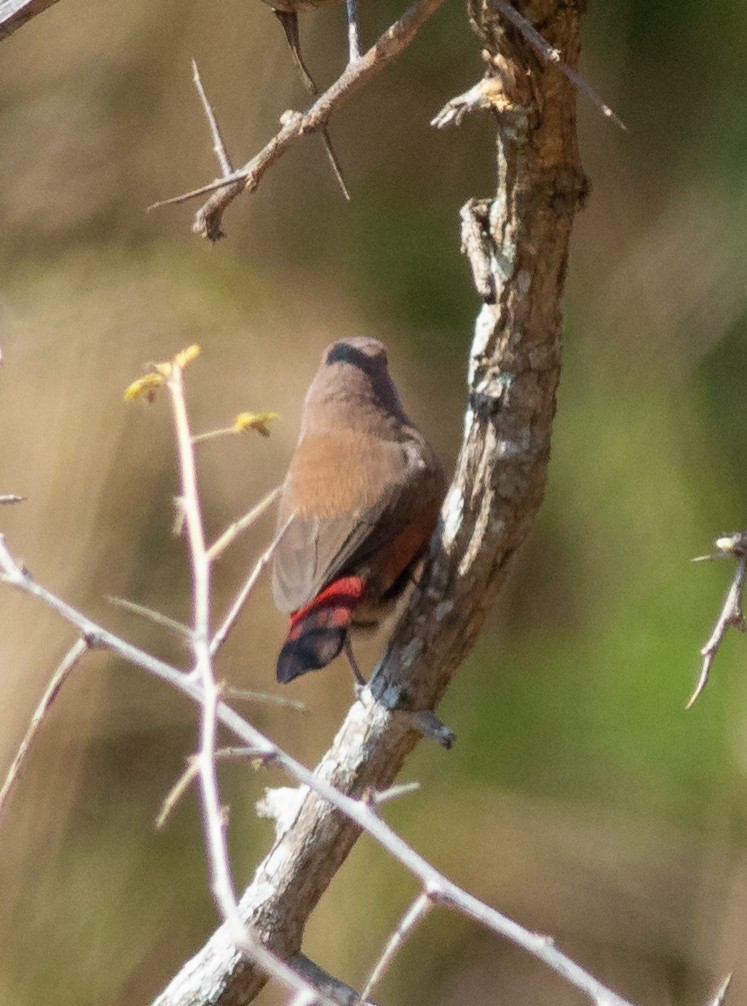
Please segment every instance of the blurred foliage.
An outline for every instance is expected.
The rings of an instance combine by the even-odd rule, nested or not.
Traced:
[[[747,10],[741,2],[624,1],[592,5],[586,20],[583,71],[630,127],[618,134],[580,99],[581,149],[594,193],[575,230],[566,304],[565,361],[546,502],[499,605],[441,709],[460,741],[450,755],[423,744],[406,770],[423,788],[387,812],[413,843],[456,880],[530,927],[552,933],[564,947],[637,1003],[698,1003],[726,970],[737,969],[731,1003],[746,1002],[747,871],[745,643],[728,638],[708,689],[691,713],[683,708],[731,572],[727,564],[689,565],[718,534],[747,524],[744,388],[747,382],[747,123],[743,111]],[[337,117],[331,127],[355,198],[344,205],[316,137],[306,140],[225,217],[229,239],[211,250],[189,234],[189,207],[144,213],[147,204],[210,179],[215,172],[206,127],[191,88],[189,58],[196,57],[236,163],[261,146],[283,110],[304,101],[274,17],[263,5],[242,0],[112,4],[64,0],[0,45],[0,123],[3,139],[0,339],[6,362],[0,374],[0,492],[23,493],[29,502],[2,512],[2,530],[39,579],[88,612],[170,660],[184,660],[177,644],[103,599],[120,594],[184,619],[189,601],[183,545],[170,536],[175,474],[168,413],[163,402],[122,404],[122,390],[147,364],[196,341],[204,350],[187,377],[192,420],[197,432],[226,424],[241,410],[280,412],[269,441],[251,435],[199,446],[204,506],[213,535],[281,479],[295,438],[302,396],[323,345],[348,333],[372,332],[387,340],[403,398],[449,462],[459,446],[467,349],[477,301],[458,251],[457,211],[465,200],[494,190],[493,125],[487,115],[446,134],[428,128],[432,114],[480,73],[479,51],[459,4],[446,5],[406,55]],[[59,700],[0,830],[0,1004],[147,1003],[214,926],[195,795],[186,798],[162,833],[151,829],[158,807],[195,743],[194,710],[130,668],[92,653]],[[579,998],[537,965],[456,917],[435,912],[389,974],[379,1000],[389,1003],[577,1003]],[[311,920],[305,950],[356,986],[413,892],[412,881],[363,839]],[[7,765],[44,683],[72,636],[51,614],[8,592],[0,594],[0,750]],[[262,705],[251,711],[257,723],[311,765],[325,750],[351,698],[347,669],[337,665],[293,689],[313,710],[308,717]],[[283,625],[264,588],[252,600],[225,652],[222,672],[235,684],[268,690]],[[253,803],[275,775],[223,768],[236,874],[245,883],[270,840],[270,826],[254,816]],[[303,17],[304,50],[320,81],[330,80],[345,58],[343,7]],[[215,604],[222,611],[271,528],[267,521],[220,562]],[[399,10],[390,0],[363,9],[363,37],[372,38]],[[284,1001],[268,988],[263,1003]]]

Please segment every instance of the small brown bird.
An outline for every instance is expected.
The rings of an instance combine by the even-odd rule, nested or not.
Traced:
[[[273,594],[278,609],[290,613],[290,630],[277,660],[277,678],[281,683],[324,666],[345,649],[357,678],[363,681],[349,646],[350,628],[374,628],[403,591],[434,530],[446,487],[444,472],[432,448],[404,412],[398,394],[388,372],[386,348],[378,340],[358,336],[329,345],[305,398],[300,437],[281,494],[278,528],[288,525],[273,556]]]

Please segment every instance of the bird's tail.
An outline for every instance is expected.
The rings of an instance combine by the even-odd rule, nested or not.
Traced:
[[[353,611],[363,600],[366,587],[365,581],[359,577],[345,577],[333,582],[308,604],[291,615],[289,632],[278,658],[276,672],[278,682],[286,683],[309,671],[322,668],[332,661],[342,650],[350,625]]]

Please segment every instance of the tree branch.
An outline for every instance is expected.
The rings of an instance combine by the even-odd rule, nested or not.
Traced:
[[[631,1006],[555,947],[552,939],[527,930],[457,886],[417,853],[378,816],[369,789],[357,800],[333,785],[325,772],[308,770],[246,721],[223,701],[215,702],[215,716],[248,747],[247,755],[260,761],[272,761],[302,785],[299,789],[274,790],[265,799],[266,815],[275,818],[279,840],[240,902],[241,923],[232,913],[201,954],[200,969],[186,968],[158,1001],[163,1006],[172,1003],[236,1004],[250,1001],[271,975],[318,1006],[332,1002],[352,1006],[349,987],[328,976],[323,986],[310,987],[305,976],[310,968],[325,974],[298,952],[276,945],[279,938],[296,938],[305,921],[304,883],[315,882],[317,874],[297,869],[296,859],[319,851],[313,847],[318,827],[336,829],[341,818],[357,831],[367,831],[386,851],[419,880],[428,899],[456,909],[528,951],[594,1000],[609,1006]],[[15,562],[0,534],[0,575],[10,584],[44,602],[85,633],[86,645],[107,647],[193,699],[209,716],[213,699],[206,702],[202,676],[181,672],[108,632],[38,584]],[[290,892],[289,912],[275,917],[272,925],[259,931],[251,921],[251,907],[260,908],[277,893],[278,876],[293,875],[297,888]],[[365,689],[347,719],[357,721],[356,737],[376,726],[378,714],[384,711]],[[293,846],[294,828],[310,843],[309,849]],[[236,980],[237,973],[250,980],[250,987]],[[292,845],[283,853],[282,845],[289,835]],[[186,783],[195,778],[194,770],[188,767]],[[180,783],[170,797],[178,800]],[[226,975],[227,957],[234,965]]]
[[[442,4],[444,0],[418,0],[382,35],[375,44],[355,62],[349,64],[342,74],[313,104],[306,113],[286,112],[281,119],[281,128],[262,150],[238,170],[214,182],[178,196],[154,203],[149,210],[180,203],[210,193],[210,197],[196,213],[192,229],[194,233],[213,241],[224,236],[221,226],[223,213],[233,200],[244,190],[252,192],[257,188],[267,170],[302,136],[320,130],[326,125],[334,111],[341,106],[363,85],[410,44],[422,26]]]
[[[85,638],[79,638],[71,647],[53,674],[43,696],[36,709],[14,759],[8,771],[0,793],[0,818],[7,801],[19,777],[32,744],[41,725],[65,682],[89,647]]]
[[[505,579],[511,558],[524,539],[543,497],[560,364],[561,302],[572,221],[588,185],[579,164],[575,128],[575,91],[554,66],[538,66],[521,35],[486,17],[481,35],[495,63],[504,67],[505,109],[499,120],[498,145],[499,192],[494,200],[472,201],[464,211],[476,237],[468,249],[473,270],[491,279],[480,288],[484,302],[477,320],[471,355],[465,437],[454,480],[443,509],[441,531],[431,544],[430,559],[361,702],[354,705],[315,777],[351,796],[389,787],[418,738],[410,715],[435,707],[479,633],[486,612]],[[241,902],[243,917],[280,956],[299,952],[305,922],[360,833],[360,823],[309,792],[262,864]],[[251,1001],[265,981],[255,967],[237,959],[223,930],[218,931],[157,1000],[157,1006],[184,1006],[201,1000],[226,1006]],[[562,50],[569,65],[576,66],[579,50],[579,14],[576,6],[547,0],[532,5],[537,18],[542,17],[548,43]],[[315,107],[322,122],[330,101],[328,92]]]
[[[0,0],[0,40],[9,36],[28,21],[54,4],[58,0]]]
[[[708,681],[713,663],[729,628],[733,627],[744,633],[747,627],[745,621],[743,606],[744,591],[747,584],[747,530],[720,537],[715,543],[718,551],[710,555],[697,557],[694,561],[705,561],[730,557],[737,558],[738,562],[732,582],[724,600],[721,611],[710,637],[700,652],[703,658],[701,669],[696,685],[686,705],[686,709],[690,709],[703,691]]]

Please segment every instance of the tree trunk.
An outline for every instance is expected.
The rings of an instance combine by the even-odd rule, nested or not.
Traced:
[[[541,503],[545,485],[560,368],[561,304],[573,217],[587,189],[577,150],[574,88],[554,65],[543,63],[514,27],[503,22],[492,7],[473,0],[468,14],[486,52],[487,84],[497,136],[497,194],[492,200],[470,201],[462,210],[463,240],[481,300],[471,352],[464,443],[426,567],[363,699],[355,703],[317,771],[347,795],[390,786],[419,737],[411,712],[434,709],[475,640],[488,608],[504,582],[510,559],[525,537]],[[281,832],[242,899],[243,917],[267,946],[290,961],[299,954],[306,921],[359,835],[357,826],[314,794],[305,792],[291,825]],[[220,928],[157,999],[155,1006],[239,1005],[251,1001],[265,983],[265,976],[237,954]],[[566,0],[522,0],[515,5],[574,68],[578,59],[581,4]]]

